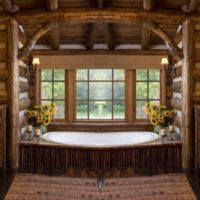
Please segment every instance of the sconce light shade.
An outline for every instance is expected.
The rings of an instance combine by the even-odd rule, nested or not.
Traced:
[[[40,65],[40,61],[39,58],[33,58],[32,64],[35,65]]]
[[[161,61],[161,64],[164,65],[168,65],[169,63],[168,58],[164,58],[164,56]]]

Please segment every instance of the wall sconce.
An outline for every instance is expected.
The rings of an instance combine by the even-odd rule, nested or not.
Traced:
[[[169,58],[165,57],[163,57],[161,61],[161,65],[163,65],[167,71],[174,71],[175,75],[176,74],[176,70],[175,66],[174,66]]]
[[[33,60],[31,59],[29,63],[29,64],[26,65],[25,74],[27,73],[27,69],[28,70],[32,73],[34,73],[35,72],[38,65],[40,65],[40,61],[39,58],[33,58]]]

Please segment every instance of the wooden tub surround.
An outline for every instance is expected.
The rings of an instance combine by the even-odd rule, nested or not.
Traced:
[[[19,165],[21,170],[25,172],[65,172],[67,168],[75,168],[95,170],[109,170],[127,168],[139,169],[150,170],[161,170],[165,169],[172,170],[176,170],[181,168],[181,152],[182,146],[181,142],[171,142],[162,144],[158,141],[151,144],[140,145],[136,145],[131,147],[125,147],[101,148],[88,148],[68,146],[57,145],[53,144],[49,144],[42,142],[40,144],[36,144],[28,142],[21,142],[19,146],[20,156],[20,160]]]

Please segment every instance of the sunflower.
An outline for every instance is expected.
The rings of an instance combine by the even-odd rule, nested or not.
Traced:
[[[164,123],[164,117],[162,118],[158,118],[158,122],[160,123]]]
[[[56,112],[56,108],[54,107],[52,108],[51,108],[50,112],[53,114],[57,113]]]
[[[44,125],[50,125],[48,124],[52,121],[50,120],[52,119],[48,118],[46,119],[45,119],[44,123],[43,121]]]
[[[29,119],[30,118],[32,117],[31,111],[27,110],[26,112]]]
[[[43,121],[43,118],[41,118],[37,117],[37,122],[40,123]]]
[[[48,110],[45,110],[44,113],[45,116],[48,116],[50,114]]]
[[[154,125],[158,125],[158,122],[155,118],[151,118],[151,123]]]
[[[170,115],[170,111],[165,111],[164,114],[165,117],[169,117]]]
[[[40,114],[36,117],[42,119],[43,119],[44,116],[41,114]]]
[[[43,107],[43,108],[45,111],[49,109],[49,105],[47,104],[46,103]]]
[[[37,112],[36,111],[32,111],[31,114],[34,118],[35,117],[37,116]]]

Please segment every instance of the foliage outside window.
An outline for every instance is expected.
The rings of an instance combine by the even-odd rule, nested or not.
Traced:
[[[55,102],[57,107],[57,111],[54,116],[56,120],[57,119],[64,119],[65,117],[65,74],[65,70],[60,70],[62,69],[57,70],[51,69],[45,70],[47,69],[43,69],[42,71],[41,69],[41,97],[40,95],[41,100],[41,104],[43,105],[47,103]]]
[[[53,69],[41,69],[40,78],[40,95],[38,104],[43,104],[53,102],[55,102],[57,106],[57,111],[54,117],[55,119],[61,119],[67,122],[86,122],[98,120],[105,121],[111,121],[116,122],[120,120],[126,122],[132,123],[138,121],[147,121],[147,116],[144,111],[144,106],[146,102],[151,102],[160,103],[161,82],[159,69],[139,69],[135,70],[115,69],[79,69],[75,70]]]
[[[76,71],[76,119],[84,120],[85,119],[89,120],[90,119],[95,120],[97,119],[104,120],[125,119],[125,74],[124,70],[118,69],[114,70],[110,69],[80,69]]]
[[[146,102],[154,102],[158,104],[160,103],[160,70],[146,70],[141,69],[143,70],[136,70],[136,119],[147,119],[147,116],[144,111],[144,106]]]

